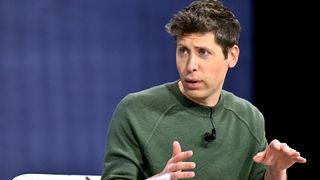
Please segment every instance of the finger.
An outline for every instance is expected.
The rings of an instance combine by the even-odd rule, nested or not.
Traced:
[[[300,153],[294,149],[292,148],[290,149],[292,156],[300,156]]]
[[[291,149],[292,154],[291,157],[295,162],[302,163],[306,163],[307,159],[306,161],[306,158],[300,156],[300,152],[297,151],[293,149]]]
[[[307,159],[300,156],[299,157],[295,157],[293,158],[295,162],[302,163],[306,163],[307,160],[305,160]]]
[[[281,143],[281,150],[292,158],[293,161],[300,163],[305,163],[306,161],[306,159],[300,156],[300,152],[297,151],[291,148],[285,143]]]
[[[291,151],[292,155],[291,156],[294,160],[295,161],[299,163],[306,163],[307,160],[305,160],[307,159],[300,156],[300,152],[296,151],[296,150],[291,148]]]
[[[170,164],[168,168],[169,172],[173,172],[177,171],[188,170],[194,169],[196,166],[197,165],[193,162],[178,162],[180,163],[176,163]]]
[[[281,148],[281,143],[276,139],[275,139],[272,141],[271,142],[269,146],[271,148],[275,150],[280,150]]]
[[[185,152],[181,152],[173,157],[172,158],[172,162],[176,163],[179,162],[183,161],[188,158],[192,157],[193,153],[192,151],[183,151]]]
[[[193,178],[195,175],[196,174],[192,171],[179,171],[181,172],[177,172],[171,173],[171,179],[173,180],[178,179],[182,179]]]
[[[181,147],[178,141],[174,141],[173,144],[173,152],[172,157],[176,156],[177,155],[181,152]]]
[[[282,151],[284,152],[291,157],[293,161],[302,163],[306,162],[306,159],[300,156],[300,152],[297,151],[289,147],[286,143],[282,143],[281,146]]]
[[[266,152],[266,150],[261,152],[260,152],[256,154],[253,158],[254,161],[258,163],[262,162],[264,160]]]
[[[281,150],[288,155],[290,155],[291,157],[292,153],[291,148],[285,143],[281,143],[280,146]]]

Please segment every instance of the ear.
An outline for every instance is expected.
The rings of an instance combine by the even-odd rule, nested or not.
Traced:
[[[231,68],[235,67],[238,61],[239,53],[240,55],[240,50],[238,46],[236,45],[235,45],[229,49],[228,54],[228,67]]]

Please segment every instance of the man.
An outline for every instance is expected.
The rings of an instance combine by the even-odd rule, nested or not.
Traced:
[[[238,179],[286,179],[286,170],[296,162],[303,163],[307,161],[299,153],[284,143],[274,140],[268,145],[265,135],[263,115],[249,102],[222,89],[228,69],[234,67],[237,63],[240,51],[238,44],[240,33],[240,25],[234,14],[219,1],[211,0],[199,0],[193,2],[174,16],[166,26],[167,31],[176,39],[176,64],[180,77],[178,81],[161,85],[136,93],[129,94],[119,104],[113,115],[108,132],[107,146],[102,179],[155,179],[167,176],[173,179],[221,179],[225,180]]]

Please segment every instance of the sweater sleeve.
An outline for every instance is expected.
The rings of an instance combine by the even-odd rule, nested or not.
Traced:
[[[121,179],[140,179],[141,174],[142,170],[142,154],[138,142],[135,137],[134,132],[130,123],[130,112],[128,112],[128,107],[130,103],[127,96],[119,104],[113,114],[108,129],[106,149],[105,156],[103,164],[102,180]]]
[[[264,175],[266,170],[266,167],[262,164],[254,162],[253,161],[253,165],[252,170],[250,174],[250,180],[262,180],[264,179]],[[259,151],[263,151],[266,147],[267,145],[267,141],[266,139],[259,149]]]
[[[254,115],[255,122],[255,126],[254,131],[259,140],[259,144],[255,149],[255,154],[262,151],[266,148],[268,144],[265,134],[265,122],[264,118],[262,114],[259,110],[255,108]],[[262,164],[254,162],[253,161],[253,165],[252,170],[250,174],[250,179],[253,180],[263,180],[266,169],[266,167]]]

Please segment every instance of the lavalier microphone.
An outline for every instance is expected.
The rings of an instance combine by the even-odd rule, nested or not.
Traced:
[[[213,128],[211,133],[207,132],[203,135],[204,145],[206,148],[208,147],[209,143],[213,142],[216,138],[216,131],[214,127]]]

